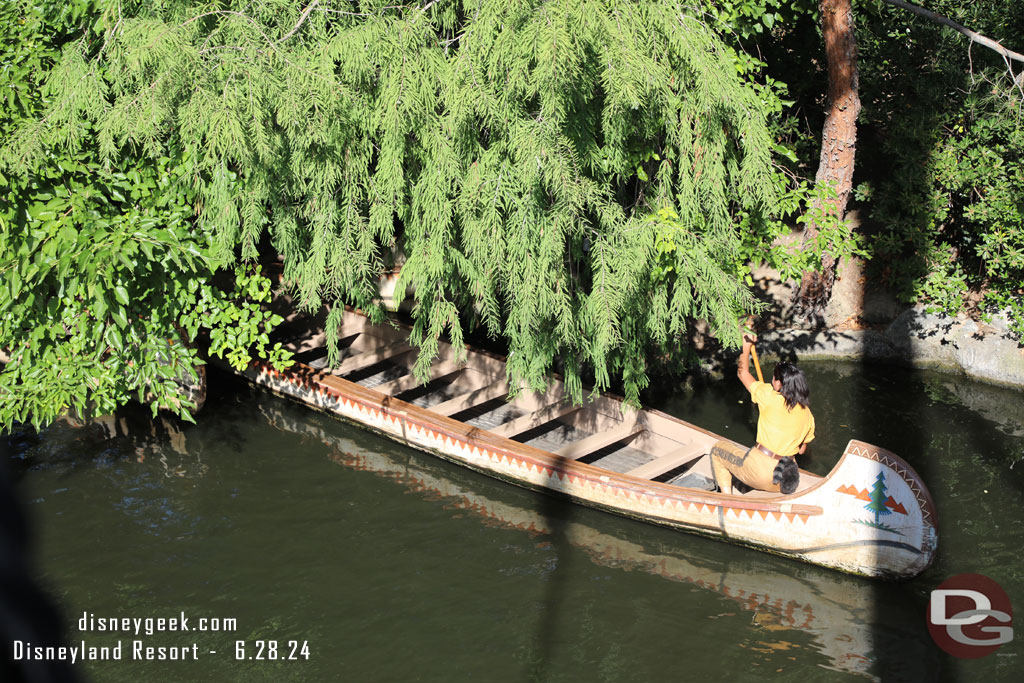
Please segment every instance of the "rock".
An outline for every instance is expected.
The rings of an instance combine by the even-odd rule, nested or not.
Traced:
[[[1010,320],[1011,314],[1009,307],[993,315],[990,324],[991,327],[1003,334],[1010,334],[1011,330]]]
[[[956,365],[954,354],[954,329],[959,327],[958,320],[942,314],[928,313],[923,305],[918,305],[901,313],[886,329],[884,335],[898,356],[927,365]]]
[[[954,360],[969,376],[998,383],[1024,386],[1024,351],[1019,343],[1007,334],[999,333],[982,334],[977,325],[973,323],[969,325],[963,325],[956,335],[955,341]]]
[[[871,358],[880,360],[893,358],[897,355],[882,334],[873,330],[822,331],[812,332],[801,330],[776,330],[759,336],[759,347],[763,349],[762,354],[771,357],[790,360],[805,359],[809,360],[826,359],[852,359]]]
[[[776,329],[759,335],[759,349],[766,358],[794,360],[849,359],[904,362],[911,365],[963,373],[977,380],[1014,386],[1024,386],[1024,347],[1009,334],[988,326],[982,326],[965,316],[952,317],[942,314],[928,313],[923,306],[916,306],[903,312],[884,330],[809,331],[797,329]]]

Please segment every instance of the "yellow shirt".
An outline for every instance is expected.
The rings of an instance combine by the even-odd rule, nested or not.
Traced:
[[[788,456],[797,454],[802,444],[813,440],[815,424],[810,410],[797,404],[791,409],[787,409],[784,397],[769,384],[762,382],[754,382],[750,388],[752,399],[759,407],[759,416],[756,441],[780,456]]]

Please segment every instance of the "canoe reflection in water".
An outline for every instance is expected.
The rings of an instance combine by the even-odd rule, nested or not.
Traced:
[[[761,641],[743,646],[778,651],[799,647],[786,639],[794,630],[811,635],[817,650],[829,660],[829,669],[875,677],[896,673],[899,680],[926,680],[937,665],[930,653],[923,624],[907,623],[907,614],[917,614],[900,587],[877,583],[777,558],[745,553],[740,561],[724,561],[721,556],[729,551],[713,543],[696,540],[683,549],[644,542],[659,533],[637,522],[628,540],[594,528],[576,517],[558,528],[558,537],[586,553],[596,564],[631,571],[640,571],[710,591],[729,601],[730,608],[750,612],[752,622],[762,633]],[[327,417],[298,410],[276,398],[257,401],[272,427],[309,438],[328,447],[331,459],[347,467],[379,475],[454,510],[478,516],[488,524],[517,529],[536,535],[552,534],[547,517],[534,508],[506,502],[517,495],[479,475],[463,471],[407,448],[398,456],[364,448],[345,435],[348,430]],[[582,517],[602,517],[600,512],[587,511]],[[631,524],[610,517],[615,525]],[[360,435],[360,441],[376,438]]]

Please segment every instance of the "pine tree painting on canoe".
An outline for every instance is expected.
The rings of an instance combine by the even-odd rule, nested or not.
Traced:
[[[900,532],[880,521],[880,516],[885,515],[889,515],[893,512],[887,507],[887,492],[885,484],[884,473],[879,472],[875,482],[870,491],[870,501],[864,508],[874,513],[874,521],[858,520],[859,523],[886,531],[899,534]]]

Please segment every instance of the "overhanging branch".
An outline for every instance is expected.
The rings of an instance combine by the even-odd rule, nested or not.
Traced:
[[[911,4],[902,0],[882,0],[882,2],[904,9],[953,29],[968,37],[971,41],[992,49],[1003,57],[1009,67],[1009,60],[1024,63],[1024,55],[1007,49],[998,42],[966,27],[948,18],[916,5]]]

